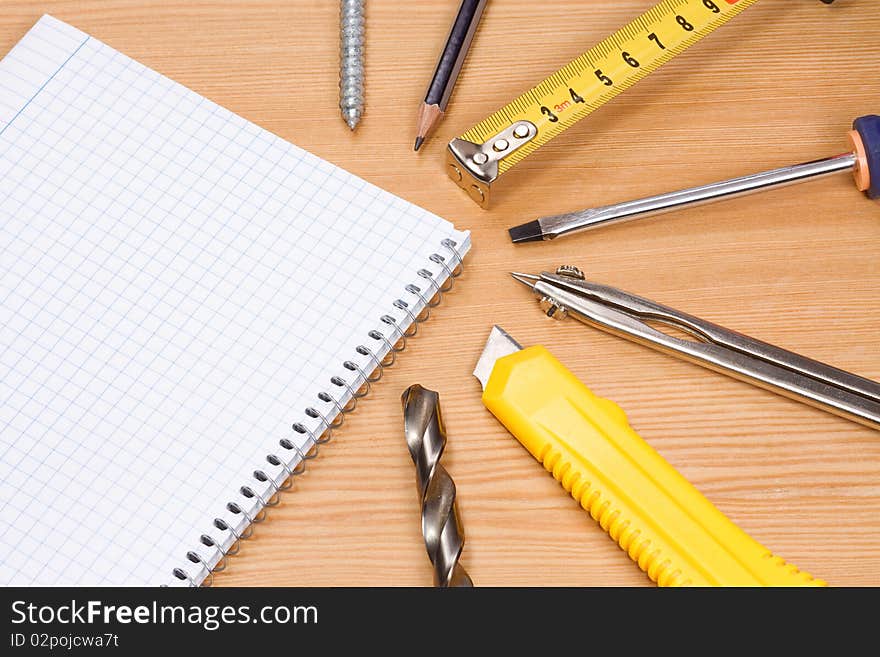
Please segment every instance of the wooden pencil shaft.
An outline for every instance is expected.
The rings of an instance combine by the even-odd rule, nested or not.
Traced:
[[[445,110],[454,86],[485,7],[487,0],[463,0],[455,19],[426,93],[425,101],[426,105],[437,105],[441,111]]]

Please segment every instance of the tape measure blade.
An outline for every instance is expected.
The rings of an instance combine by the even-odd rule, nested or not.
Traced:
[[[754,0],[664,0],[586,52],[582,54],[500,109],[457,138],[481,146],[516,122],[527,121],[535,125],[538,131],[535,137],[497,162],[499,176],[578,122],[638,82],[758,1]]]

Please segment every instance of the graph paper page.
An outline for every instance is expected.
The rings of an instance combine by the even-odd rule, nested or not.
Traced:
[[[199,584],[268,497],[311,444],[309,436],[350,394],[344,383],[356,385],[388,347],[372,330],[393,339],[393,327],[379,318],[390,314],[402,329],[469,246],[469,237],[444,221],[304,151],[50,16],[44,16],[0,63],[0,509],[0,584]],[[254,478],[254,469],[268,475],[263,483]]]

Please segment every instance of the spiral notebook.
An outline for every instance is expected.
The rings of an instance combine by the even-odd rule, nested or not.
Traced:
[[[467,232],[287,142],[56,19],[44,15],[0,63],[0,448],[0,583],[22,585],[197,585],[210,581],[286,487],[366,388],[365,378],[376,379],[424,312],[451,284],[471,243]]]

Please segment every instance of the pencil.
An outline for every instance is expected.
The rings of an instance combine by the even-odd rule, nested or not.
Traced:
[[[456,81],[480,20],[487,0],[462,0],[461,4],[427,90],[425,98],[419,109],[417,120],[417,134],[413,150],[418,151],[424,141],[439,122],[444,113]]]

